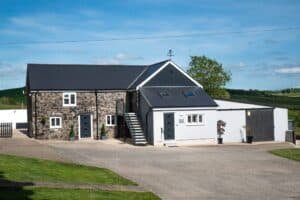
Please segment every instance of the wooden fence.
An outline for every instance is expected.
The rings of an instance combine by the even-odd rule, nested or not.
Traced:
[[[0,122],[0,138],[8,137],[12,137],[13,131],[13,124],[11,122],[7,123],[3,122]]]

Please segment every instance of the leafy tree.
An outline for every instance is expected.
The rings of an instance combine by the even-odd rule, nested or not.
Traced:
[[[231,73],[224,70],[224,69],[220,63],[205,56],[191,56],[191,60],[189,64],[188,74],[201,84],[206,92],[212,96],[216,98],[230,98],[230,97],[229,93],[225,90],[224,85],[231,80]]]

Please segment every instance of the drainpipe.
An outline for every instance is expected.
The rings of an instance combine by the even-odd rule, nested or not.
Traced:
[[[146,117],[144,129],[144,134],[146,134],[147,132],[147,136],[148,136],[148,124],[149,114],[152,109],[153,108],[149,106],[149,107],[146,113]],[[153,132],[153,122],[154,124],[153,119],[153,115],[152,117],[152,144],[153,142],[153,137],[154,139]],[[147,142],[149,142],[148,139],[148,137],[146,139]]]
[[[99,126],[98,122],[99,124],[98,119],[98,97],[97,92],[95,89],[95,93],[96,107],[96,130],[97,128],[96,132],[97,136],[96,135],[97,139],[96,137],[97,141],[99,138]]]
[[[139,90],[136,90],[136,111],[140,110],[139,109]]]
[[[35,99],[34,103],[35,109],[35,132],[34,137],[37,138],[37,130],[38,132],[37,127],[37,92],[35,92],[35,96],[34,101]]]

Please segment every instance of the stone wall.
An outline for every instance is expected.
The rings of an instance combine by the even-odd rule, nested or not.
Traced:
[[[64,140],[69,139],[69,134],[71,126],[73,125],[76,137],[78,138],[78,116],[81,114],[91,114],[93,122],[93,138],[97,139],[96,96],[95,92],[77,92],[77,105],[73,107],[63,107],[63,92],[38,92],[29,96],[30,102],[28,106],[28,110],[30,118],[29,121],[30,125],[29,134],[39,139],[57,139]],[[99,136],[100,134],[100,129],[103,123],[108,131],[108,137],[115,137],[117,133],[117,126],[111,127],[106,126],[106,115],[116,115],[116,101],[119,99],[123,99],[126,104],[126,92],[97,92],[98,106],[98,124]],[[50,117],[62,117],[62,128],[54,129],[50,129]]]

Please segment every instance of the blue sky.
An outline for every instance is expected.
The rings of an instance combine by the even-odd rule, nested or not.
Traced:
[[[186,70],[191,55],[205,55],[223,64],[224,68],[232,72],[232,81],[226,86],[230,88],[257,89],[278,89],[290,87],[300,87],[300,0],[272,0],[268,1],[258,0],[249,1],[211,0],[204,1],[162,0],[79,1],[47,0],[34,1],[0,0],[0,89],[17,87],[25,85],[26,63],[70,63],[93,64],[149,64],[166,59],[168,49],[173,49],[175,55],[172,59]],[[94,40],[108,38],[157,37],[169,35],[180,35],[184,34],[199,34],[193,37],[147,40],[128,40],[73,43],[43,43],[33,44],[32,41]],[[298,29],[282,31],[262,31],[272,29],[284,28],[298,27]],[[225,32],[243,31],[239,34],[227,33]],[[8,45],[10,41],[18,44]]]

